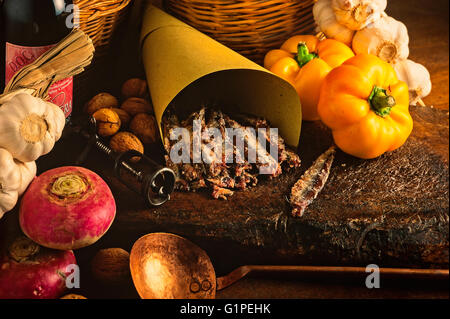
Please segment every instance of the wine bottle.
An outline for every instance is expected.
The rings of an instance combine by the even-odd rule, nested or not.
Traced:
[[[1,11],[1,19],[0,25],[2,32],[2,58],[3,72],[0,76],[4,81],[0,88],[5,87],[14,74],[27,65],[33,62],[41,55],[50,49],[70,33],[73,27],[73,8],[72,1],[66,0],[3,0]],[[68,78],[55,83],[49,90],[49,95],[50,101],[59,106],[64,112],[67,119],[72,112],[73,98],[73,78]]]

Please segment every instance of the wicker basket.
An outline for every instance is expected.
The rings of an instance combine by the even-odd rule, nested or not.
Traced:
[[[102,55],[106,53],[108,48],[114,31],[126,13],[131,0],[100,0],[96,1],[88,0],[74,0],[73,3],[79,6],[80,22],[80,28],[90,36],[96,49],[96,56]]]
[[[314,28],[314,22],[312,10],[315,0],[197,0],[164,0],[164,6],[167,11],[176,17],[257,63],[262,63],[265,54],[271,49],[277,48],[292,35],[303,33],[312,33]]]

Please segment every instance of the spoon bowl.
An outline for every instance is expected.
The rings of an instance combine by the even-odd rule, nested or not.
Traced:
[[[188,240],[174,234],[162,233],[152,233],[139,238],[135,243],[132,248],[130,256],[130,268],[133,281],[137,291],[141,298],[146,299],[214,299],[216,292],[216,275],[212,264],[206,252]]]

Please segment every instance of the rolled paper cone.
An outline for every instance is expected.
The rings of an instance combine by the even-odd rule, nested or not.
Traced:
[[[215,106],[232,115],[235,112],[251,114],[266,118],[290,146],[297,147],[299,142],[302,119],[300,100],[296,91],[289,83],[260,66],[195,29],[150,4],[145,10],[141,37],[142,57],[156,117],[162,138],[161,122],[165,110],[170,106],[182,119],[203,106]]]

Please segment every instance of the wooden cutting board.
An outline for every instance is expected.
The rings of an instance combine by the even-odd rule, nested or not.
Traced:
[[[276,179],[261,181],[257,187],[244,191],[237,192],[227,201],[212,199],[208,193],[174,193],[171,200],[160,208],[148,208],[140,196],[130,191],[113,176],[111,163],[95,150],[85,166],[99,173],[111,186],[118,205],[117,217],[111,229],[97,246],[117,245],[130,249],[134,241],[142,235],[152,232],[172,232],[191,239],[207,251],[220,274],[238,265],[260,263],[273,264],[356,265],[377,264],[381,266],[426,267],[448,267],[449,207],[449,121],[448,112],[427,107],[410,107],[415,122],[413,133],[405,145],[398,150],[374,160],[360,160],[338,151],[328,182],[322,192],[301,218],[291,217],[289,204],[286,199],[291,187],[316,158],[331,145],[331,134],[320,122],[304,123],[299,151],[303,167]],[[39,164],[41,171],[57,166],[70,164],[85,143],[81,140],[73,141],[69,139],[59,143],[54,152]]]

